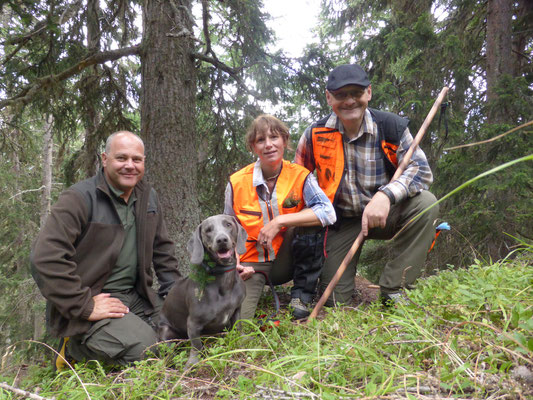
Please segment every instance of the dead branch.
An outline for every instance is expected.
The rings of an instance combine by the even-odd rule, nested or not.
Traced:
[[[53,397],[52,399],[46,398],[30,392],[16,388],[16,387],[11,386],[4,382],[0,382],[0,388],[10,391],[14,393],[19,396],[23,396],[30,399],[39,400],[53,400]]]
[[[265,399],[271,399],[288,400],[296,398],[300,399],[307,398],[314,399],[320,397],[312,393],[296,392],[289,391],[271,388],[259,385],[255,387],[258,389],[254,397]]]
[[[15,194],[8,199],[9,200],[15,199],[14,198],[26,193],[40,191],[44,189],[44,185],[40,187],[35,189],[30,189],[21,191]],[[52,183],[52,185],[57,185],[61,186],[63,184],[61,183]]]
[[[177,33],[167,33],[166,36],[169,37],[177,37],[175,38],[184,37],[188,37],[192,39],[196,40],[196,39],[192,33],[187,28],[183,28]]]
[[[467,147],[471,147],[474,146],[491,142],[499,139],[511,133],[531,125],[533,125],[533,120],[516,127],[490,139],[473,143],[446,148],[443,150],[446,151],[453,150]]]

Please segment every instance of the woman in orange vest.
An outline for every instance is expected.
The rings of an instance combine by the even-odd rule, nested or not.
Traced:
[[[245,138],[247,148],[258,156],[258,160],[231,175],[226,191],[224,213],[235,216],[248,233],[245,253],[240,256],[240,263],[237,267],[246,285],[247,294],[241,309],[241,318],[253,318],[267,275],[274,285],[284,283],[293,279],[293,266],[291,254],[291,246],[293,231],[290,227],[326,226],[334,223],[336,219],[335,211],[330,201],[318,185],[315,177],[304,167],[284,160],[283,156],[289,141],[289,131],[286,125],[275,117],[265,114],[256,118],[249,128]],[[295,311],[299,308],[308,310],[304,303],[308,303],[314,291],[295,279],[291,304]],[[300,276],[317,271],[297,271]]]

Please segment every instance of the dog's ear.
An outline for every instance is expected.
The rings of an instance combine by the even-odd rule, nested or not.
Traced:
[[[200,223],[192,234],[187,244],[187,249],[190,256],[190,260],[191,264],[197,265],[202,263],[204,256],[204,249],[203,244],[201,240],[201,225]]]
[[[236,250],[238,254],[243,254],[246,252],[246,248],[245,244],[248,237],[248,235],[246,231],[242,226],[237,220],[234,216],[233,218],[234,222],[237,228],[237,239]]]

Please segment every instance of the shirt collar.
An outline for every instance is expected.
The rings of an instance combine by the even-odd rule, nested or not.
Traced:
[[[360,137],[365,133],[370,133],[368,134],[374,135],[377,133],[375,127],[370,111],[366,108],[365,113],[361,127],[357,137],[352,140],[356,140]],[[333,129],[337,129],[340,133],[344,135],[344,127],[341,121],[333,111],[325,124],[325,127]]]
[[[261,185],[265,185],[266,187],[267,183],[264,178],[263,173],[261,167],[260,160],[258,159],[255,164],[253,172],[253,186],[256,187]],[[283,170],[283,165],[284,161],[282,161],[282,167],[281,167]]]
[[[254,167],[253,176],[253,186],[256,187],[266,183],[266,180],[264,179],[261,167],[260,160],[257,160]]]
[[[107,178],[104,173],[104,178],[112,196],[113,196],[118,200],[122,200],[120,201],[125,202],[123,198],[121,197],[124,193],[124,191],[122,191],[116,188],[111,184],[108,182]],[[128,200],[128,204],[136,200],[135,190],[133,190]]]

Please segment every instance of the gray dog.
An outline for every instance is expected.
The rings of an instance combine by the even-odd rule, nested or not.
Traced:
[[[245,296],[245,286],[236,269],[235,249],[241,254],[245,253],[246,232],[233,216],[217,215],[206,219],[197,227],[188,243],[187,248],[190,255],[191,271],[188,278],[177,281],[168,294],[162,308],[159,325],[159,340],[182,339],[190,338],[192,346],[189,358],[186,365],[190,366],[198,363],[198,355],[202,348],[201,335],[220,333],[226,328],[230,329],[240,317],[240,308]]]

